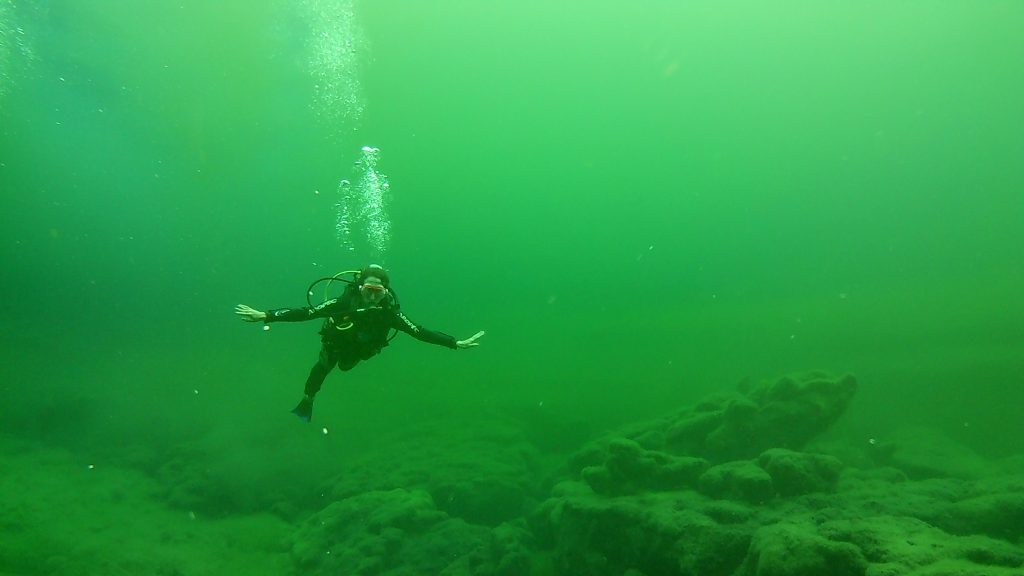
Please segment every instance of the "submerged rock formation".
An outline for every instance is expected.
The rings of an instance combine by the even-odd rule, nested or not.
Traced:
[[[859,462],[867,462],[867,470],[847,466],[837,455],[807,451],[807,447],[843,414],[857,387],[853,376],[833,378],[821,373],[809,373],[742,388],[736,395],[710,399],[665,418],[633,425],[590,443],[569,459],[565,476],[528,518],[537,545],[550,552],[554,574],[713,576],[942,576],[1024,576],[1024,465],[998,472],[985,466],[969,450],[950,441],[924,448],[907,442],[893,448],[874,446]],[[951,474],[942,477],[940,464],[922,465],[933,453],[966,455]]]
[[[710,399],[682,412],[668,422],[664,434],[664,446],[669,452],[703,457],[715,462],[753,458],[769,448],[785,448],[798,450],[827,429],[845,412],[857,388],[856,379],[850,375],[833,379],[820,371],[784,377],[757,385],[742,384],[737,394],[717,399]]]
[[[819,371],[807,374],[783,378],[756,386],[741,385],[743,391],[732,396],[707,400],[667,418],[631,426],[621,432],[595,441],[572,457],[569,463],[570,472],[578,475],[596,492],[609,495],[634,493],[645,490],[667,490],[694,487],[699,482],[712,492],[749,489],[738,486],[745,465],[729,463],[762,458],[745,476],[763,475],[766,482],[771,483],[771,475],[778,477],[776,490],[792,494],[807,490],[826,489],[834,481],[842,465],[838,460],[795,453],[834,423],[846,409],[856,389],[854,376],[831,378]],[[732,484],[733,488],[725,488],[724,482]],[[707,468],[729,464],[724,468]]]
[[[401,455],[370,460],[340,478],[327,490],[330,502],[302,522],[290,543],[295,570],[305,574],[349,574],[395,576],[400,574],[666,576],[1020,576],[1024,574],[1024,461],[997,469],[947,438],[928,443],[894,440],[830,452],[814,440],[842,416],[857,389],[854,377],[810,373],[742,387],[734,394],[712,398],[667,417],[631,425],[584,445],[544,482],[537,476],[543,458],[525,435],[506,423],[458,433],[425,431],[404,443]],[[937,454],[958,454],[965,457],[946,474]]]

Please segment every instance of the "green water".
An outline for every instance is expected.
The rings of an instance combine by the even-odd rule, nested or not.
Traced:
[[[858,375],[859,395],[834,433],[852,442],[884,437],[905,423],[931,426],[992,458],[1018,451],[1024,401],[1024,74],[1024,4],[1017,2],[356,2],[91,2],[0,2],[0,198],[4,312],[0,317],[0,433],[95,460],[153,467],[184,442],[194,442],[217,476],[244,469],[237,494],[279,491],[301,503],[360,454],[401,454],[384,439],[439,421],[454,425],[525,414],[576,430],[564,443],[543,431],[551,445],[570,445],[626,422],[667,412],[739,382],[811,369]],[[313,279],[367,264],[368,254],[343,250],[336,232],[337,181],[357,178],[359,151],[365,144],[381,148],[380,170],[390,179],[390,243],[382,259],[411,319],[461,338],[486,329],[480,348],[455,353],[400,336],[380,355],[349,373],[328,376],[310,428],[288,416],[318,350],[317,324],[281,324],[266,332],[233,317],[235,303],[263,309],[305,305],[305,288]],[[351,35],[351,51],[333,52],[324,35]]]

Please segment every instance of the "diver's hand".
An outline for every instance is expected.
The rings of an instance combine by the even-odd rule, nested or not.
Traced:
[[[465,340],[460,340],[456,342],[457,349],[463,349],[480,345],[475,341],[486,334],[484,331],[480,331],[475,334],[469,338]]]
[[[235,307],[235,313],[239,315],[243,321],[252,322],[263,321],[266,317],[266,313],[252,308],[244,304],[240,304]]]

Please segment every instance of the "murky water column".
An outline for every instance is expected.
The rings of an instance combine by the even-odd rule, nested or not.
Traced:
[[[339,199],[336,205],[337,213],[337,234],[342,247],[348,252],[365,252],[370,259],[376,262],[384,262],[390,242],[391,225],[388,213],[388,207],[390,199],[390,186],[386,177],[378,168],[380,149],[364,145],[361,159],[354,164],[359,173],[358,179],[354,185],[346,179],[339,183],[338,191]]]

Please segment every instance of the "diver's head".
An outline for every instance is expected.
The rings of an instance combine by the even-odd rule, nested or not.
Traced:
[[[379,303],[387,294],[390,283],[388,275],[384,269],[378,265],[371,265],[360,271],[358,278],[359,290],[362,297],[365,301],[375,304]]]
[[[385,288],[389,288],[390,284],[389,276],[382,266],[375,264],[371,264],[359,271],[357,278],[358,283],[361,285],[371,278],[376,278],[379,284],[383,285]]]

